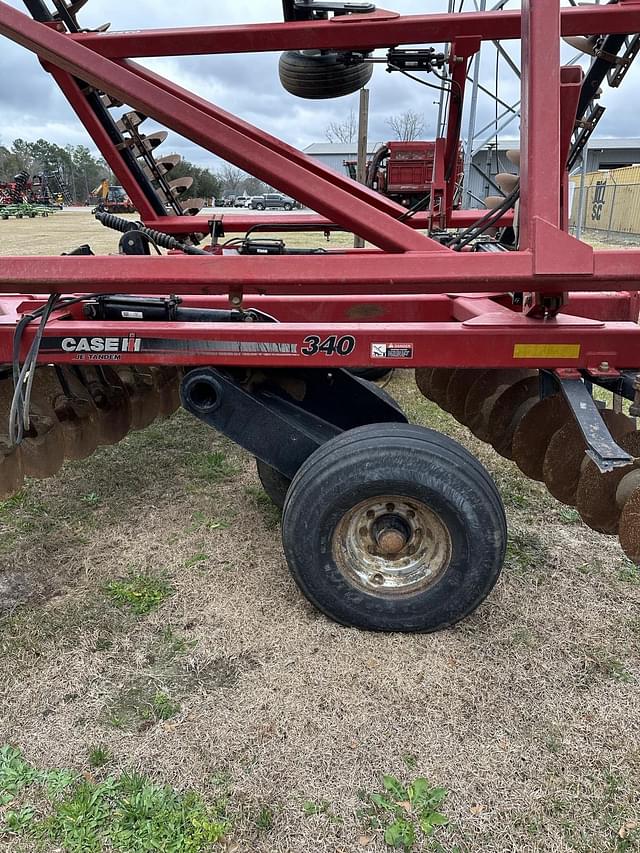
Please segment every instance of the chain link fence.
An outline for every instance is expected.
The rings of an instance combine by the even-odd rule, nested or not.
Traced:
[[[574,179],[574,188],[571,209],[571,229],[573,234],[592,240],[631,245],[640,245],[640,182],[617,182],[611,172],[599,175],[589,175],[582,186],[579,179]]]

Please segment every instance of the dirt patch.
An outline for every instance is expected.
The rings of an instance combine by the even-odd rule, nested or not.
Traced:
[[[639,845],[631,829],[623,840],[618,833],[637,819],[640,778],[640,585],[637,571],[623,557],[615,540],[588,531],[572,513],[415,392],[411,373],[398,373],[390,387],[414,421],[448,432],[488,466],[504,495],[511,532],[508,561],[495,591],[475,615],[451,631],[431,636],[380,636],[339,628],[308,606],[288,574],[279,539],[278,518],[262,495],[252,459],[183,413],[81,463],[68,464],[56,480],[28,484],[23,504],[2,516],[3,534],[13,545],[0,555],[5,577],[31,587],[39,576],[57,595],[3,619],[0,635],[0,740],[18,745],[34,765],[88,771],[88,754],[99,743],[113,756],[112,772],[139,771],[181,789],[194,788],[214,801],[222,779],[235,810],[233,838],[241,851],[326,853],[386,850],[381,833],[368,826],[361,793],[379,792],[383,773],[408,783],[420,775],[449,792],[442,807],[450,824],[436,835],[442,850],[487,853],[517,851],[633,851]],[[167,577],[173,593],[145,616],[113,602],[104,592],[110,581],[132,573]],[[108,714],[120,702],[133,709],[125,725],[114,725]],[[18,839],[7,838],[2,849],[20,850]]]

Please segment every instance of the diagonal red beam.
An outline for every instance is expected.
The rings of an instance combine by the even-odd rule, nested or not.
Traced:
[[[370,50],[405,44],[437,44],[468,36],[491,40],[521,39],[521,10],[511,11],[403,16],[357,15],[327,21],[276,23],[211,27],[158,29],[141,32],[121,32],[73,35],[74,39],[111,58],[146,57],[280,51],[292,49],[363,49]],[[634,3],[618,4],[587,8],[576,7],[562,9],[562,35],[567,36],[588,33],[633,33],[638,31],[639,6]]]
[[[285,152],[263,144],[197,108],[148,81],[140,78],[131,70],[102,57],[63,34],[35,21],[2,2],[0,6],[0,33],[35,53],[42,59],[123,101],[157,120],[204,148],[290,194],[317,210],[321,214],[388,252],[399,253],[410,251],[443,251],[441,246],[408,226],[385,214],[363,199],[354,197],[352,183],[346,179],[325,179],[314,172],[315,164],[311,169],[292,161]],[[376,204],[379,200],[373,191],[369,191]]]

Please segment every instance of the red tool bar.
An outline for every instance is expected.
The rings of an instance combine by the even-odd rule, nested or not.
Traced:
[[[231,287],[248,294],[373,294],[486,292],[488,287],[508,291],[527,290],[534,283],[533,256],[526,252],[498,254],[441,252],[437,253],[407,253],[400,264],[394,255],[364,252],[303,256],[214,256],[210,258],[174,255],[166,257],[143,256],[71,257],[4,257],[0,266],[0,293],[100,293],[123,292],[123,285],[128,293],[228,294]],[[544,275],[544,291],[550,293],[575,292],[617,291],[635,288],[640,277],[640,249],[594,253],[594,275]]]
[[[505,316],[511,321],[520,313],[510,305],[509,298],[503,294],[490,292],[477,294],[435,295],[326,295],[321,301],[314,296],[248,296],[245,308],[256,308],[286,323],[411,323],[420,322],[439,323],[455,320],[462,322],[487,313],[506,312]],[[640,304],[637,292],[624,292],[616,293],[569,294],[567,304],[561,313],[572,316],[609,322],[637,322],[640,312]],[[14,326],[25,315],[46,305],[46,297],[14,297],[0,297],[0,326]],[[181,300],[181,307],[189,308],[228,309],[228,298],[224,296],[203,296],[185,295]],[[78,304],[58,314],[78,320],[83,318],[83,306]]]
[[[281,142],[276,150],[272,144],[261,143],[227,121],[224,114],[213,107],[206,113],[147,80],[142,79],[129,69],[103,58],[69,38],[15,10],[3,2],[0,6],[0,33],[36,53],[43,59],[154,118],[204,148],[287,192],[302,202],[313,206],[323,215],[389,252],[400,253],[408,251],[441,251],[440,245],[379,210],[380,198],[374,191],[361,187],[359,193],[370,194],[371,203],[353,195],[353,182],[330,171],[326,178],[317,175],[317,163],[309,168],[288,156],[288,147]],[[305,156],[296,151],[297,158]]]
[[[222,221],[226,233],[244,233],[256,226],[261,226],[263,231],[269,229],[273,232],[285,232],[298,230],[302,227],[309,231],[341,231],[341,227],[320,216],[310,213],[279,215],[266,214],[261,216],[253,215],[249,211],[241,214],[216,213],[216,217]],[[170,234],[208,233],[213,216],[199,216],[191,217],[165,217],[159,218],[151,217],[144,220],[147,227],[156,228]],[[474,209],[454,211],[449,215],[449,225],[453,228],[464,228],[473,225],[486,211]],[[430,214],[420,212],[406,221],[415,229],[425,229],[429,227]],[[513,224],[513,212],[508,212],[499,221],[499,226],[505,227]]]
[[[354,15],[326,21],[254,24],[250,25],[152,30],[141,32],[112,32],[104,34],[91,33],[74,35],[74,39],[102,55],[114,58],[217,54],[313,49],[355,49],[370,50],[405,44],[435,44],[453,41],[457,37],[479,37],[484,40],[521,39],[521,10],[497,12],[401,16],[381,11],[372,15]],[[638,15],[640,4],[627,1],[620,4],[586,8],[582,7],[562,9],[562,36],[573,36],[588,33],[632,33],[638,31]]]
[[[272,323],[211,324],[71,321],[65,320],[51,321],[42,342],[40,362],[57,364],[210,364],[236,366],[274,366],[346,367],[384,364],[389,367],[550,367],[596,368],[604,361],[622,366],[636,363],[640,340],[640,327],[631,323],[607,323],[561,316],[552,322],[534,321],[517,314],[507,318],[501,310],[462,322],[408,323],[346,323],[342,324]],[[12,358],[13,327],[0,325],[0,362],[10,362]],[[346,355],[326,355],[312,344],[329,340],[347,342]],[[375,358],[381,344],[389,346],[402,355],[387,358]],[[25,331],[23,357],[32,342],[35,328],[30,327]]]

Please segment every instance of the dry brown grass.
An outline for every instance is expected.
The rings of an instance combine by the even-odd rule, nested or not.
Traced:
[[[381,636],[340,628],[309,607],[291,580],[281,551],[277,517],[260,492],[252,460],[224,439],[182,413],[82,462],[67,465],[57,480],[29,483],[22,497],[0,510],[0,569],[17,608],[6,614],[0,628],[0,741],[18,745],[36,766],[88,769],[88,752],[101,743],[115,756],[109,771],[139,770],[164,783],[195,788],[213,798],[223,779],[238,815],[233,839],[246,853],[351,853],[386,849],[378,836],[364,847],[358,790],[377,791],[382,772],[409,780],[421,774],[450,791],[445,807],[452,825],[437,837],[447,853],[570,853],[602,853],[639,850],[638,835],[620,839],[619,828],[640,817],[640,578],[623,559],[616,541],[588,531],[572,513],[416,393],[411,373],[397,373],[390,387],[414,421],[446,431],[464,443],[493,472],[508,508],[511,536],[507,566],[493,594],[474,616],[451,631],[431,636]],[[109,600],[104,585],[132,571],[162,576],[174,593],[149,615],[138,617]],[[178,706],[172,719],[156,721],[145,714],[152,686]],[[254,819],[264,805],[273,810],[273,828],[259,831]],[[223,454],[222,477],[208,477],[210,453]],[[305,815],[304,801],[327,802],[329,814]],[[5,851],[32,850],[7,837],[0,844]],[[63,217],[46,221],[45,228],[62,226]]]

